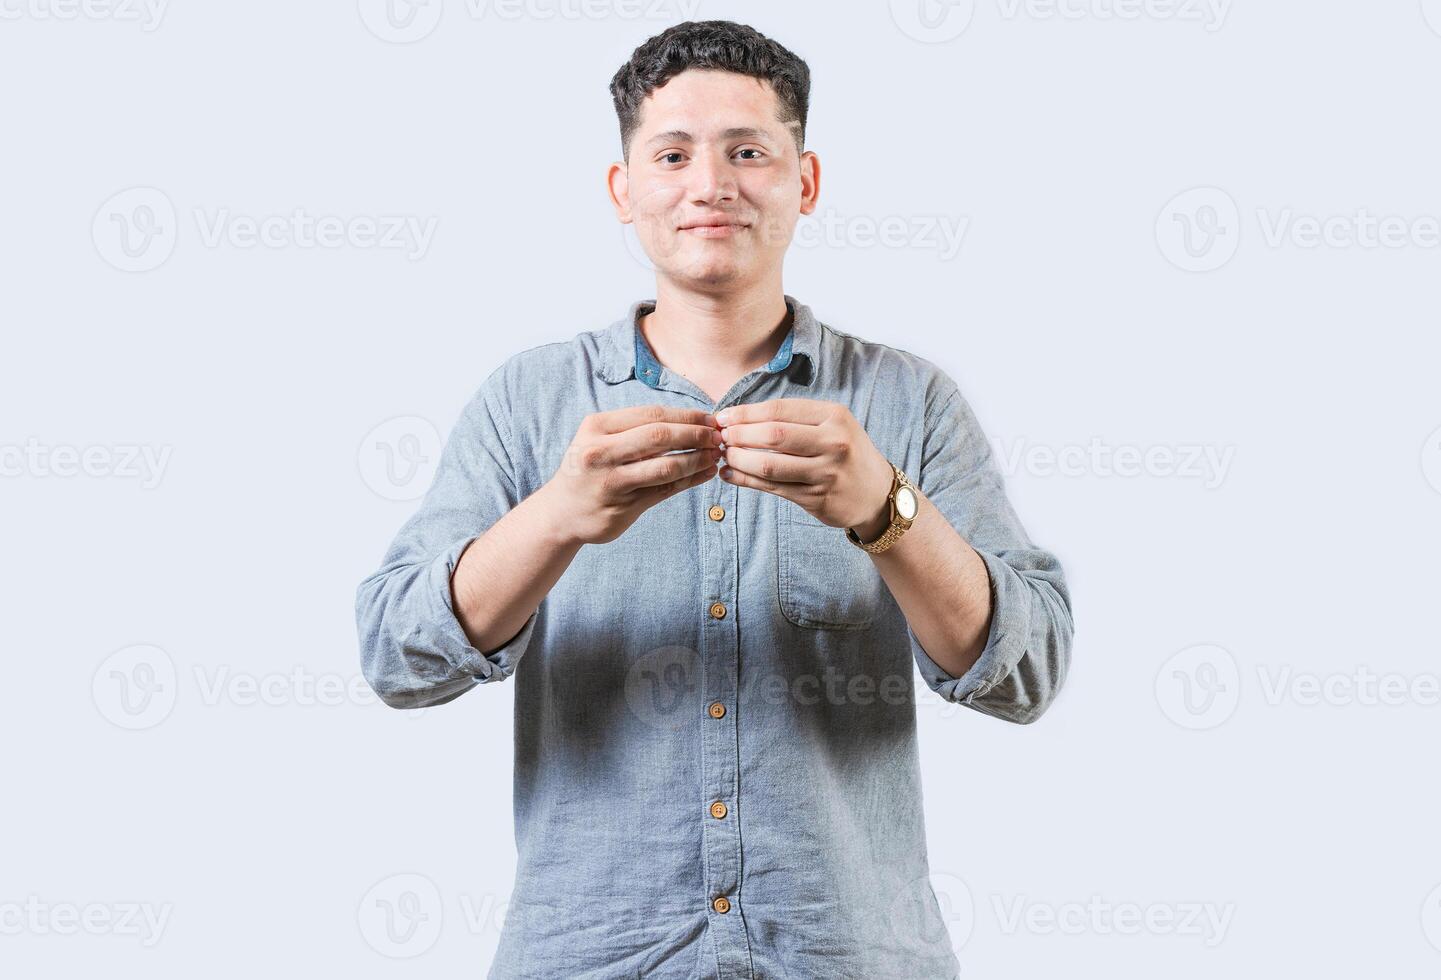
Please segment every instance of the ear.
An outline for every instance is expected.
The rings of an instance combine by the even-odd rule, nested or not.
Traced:
[[[817,206],[820,183],[820,165],[818,155],[812,151],[805,151],[800,158],[800,173],[802,185],[802,194],[799,213],[807,215],[813,213]]]
[[[613,162],[608,169],[606,178],[608,192],[619,221],[624,224],[632,223],[631,206],[627,165],[622,162]]]

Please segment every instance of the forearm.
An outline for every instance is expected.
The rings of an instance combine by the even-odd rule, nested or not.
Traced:
[[[955,677],[962,677],[981,656],[989,632],[992,613],[990,581],[985,562],[925,495],[918,492],[919,511],[912,527],[888,549],[872,558],[921,645],[936,664]],[[885,525],[856,528],[863,540],[872,540]]]
[[[450,582],[456,616],[472,645],[483,653],[491,652],[515,637],[571,563],[583,543],[568,533],[565,516],[554,506],[544,486],[509,511],[466,548],[457,563]]]

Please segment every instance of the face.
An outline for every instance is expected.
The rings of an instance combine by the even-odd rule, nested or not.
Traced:
[[[689,69],[672,78],[645,100],[631,145],[629,164],[612,163],[608,177],[613,204],[622,223],[634,223],[638,239],[660,276],[697,286],[727,286],[757,281],[778,272],[799,216],[815,211],[820,165],[814,152],[799,154],[790,130],[777,120],[778,100],[769,82],[729,72]]]

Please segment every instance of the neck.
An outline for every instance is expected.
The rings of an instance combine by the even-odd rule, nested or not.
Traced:
[[[641,317],[638,325],[657,360],[667,368],[690,378],[737,378],[764,365],[775,355],[790,328],[790,316],[779,280],[729,292],[701,293],[679,287],[658,277],[655,310]]]

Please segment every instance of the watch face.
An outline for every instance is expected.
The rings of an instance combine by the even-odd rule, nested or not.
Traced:
[[[914,520],[918,511],[918,501],[912,489],[907,486],[902,486],[896,491],[895,502],[896,508],[900,517],[906,520]]]

